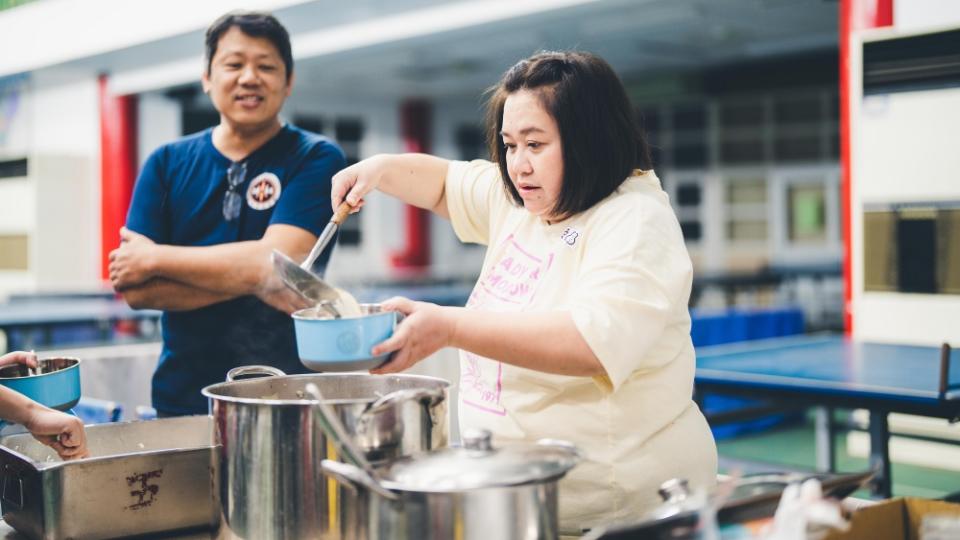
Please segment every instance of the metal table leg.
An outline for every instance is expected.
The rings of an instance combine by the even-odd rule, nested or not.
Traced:
[[[836,468],[836,461],[834,444],[836,432],[834,421],[833,407],[815,407],[815,438],[816,460],[816,470],[820,472],[833,473]]]
[[[889,450],[889,440],[890,434],[888,422],[888,415],[887,411],[871,410],[869,418],[870,448],[870,467],[877,472],[870,486],[873,495],[885,498],[891,497],[892,492],[891,469]]]

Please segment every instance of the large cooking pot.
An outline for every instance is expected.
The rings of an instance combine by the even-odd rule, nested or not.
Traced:
[[[577,450],[571,444],[561,441],[544,440],[537,443],[493,448],[489,430],[470,430],[463,435],[463,447],[443,449],[419,456],[395,461],[378,469],[376,477],[351,464],[324,460],[321,465],[324,472],[356,490],[355,525],[343,528],[351,533],[342,537],[349,540],[441,540],[454,538],[468,540],[541,540],[558,538],[558,482],[580,459]]]
[[[38,367],[33,370],[24,364],[12,364],[0,368],[0,385],[10,388],[45,406],[63,411],[67,411],[77,404],[81,396],[80,381],[80,360],[76,358],[56,357],[38,360]]]
[[[408,375],[373,375],[354,373],[331,373],[287,376],[275,368],[246,367],[232,370],[227,379],[262,374],[274,376],[224,382],[206,387],[202,391],[209,399],[218,444],[219,494],[221,517],[217,538],[258,540],[349,537],[353,531],[343,529],[354,525],[355,494],[321,474],[319,464],[324,458],[338,459],[338,454],[315,423],[313,402],[303,388],[313,382],[369,461],[378,463],[447,446],[449,423],[447,400],[449,382],[437,378]]]

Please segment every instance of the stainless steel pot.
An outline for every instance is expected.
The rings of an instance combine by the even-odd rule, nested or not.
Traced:
[[[324,459],[321,465],[324,472],[356,490],[354,518],[357,523],[344,529],[350,533],[342,537],[351,540],[370,539],[423,540],[460,539],[537,540],[558,538],[558,480],[580,460],[576,449],[567,442],[546,440],[531,444],[493,449],[489,431],[474,431],[464,434],[464,447],[439,450],[426,455],[396,461],[378,469],[378,479],[353,465]],[[389,490],[391,497],[380,494],[383,488]]]
[[[305,386],[311,382],[321,389],[324,399],[369,461],[376,463],[405,456],[415,456],[432,449],[447,447],[449,423],[447,404],[449,382],[436,378],[410,375],[320,374],[285,376],[272,368],[247,367],[231,370],[228,379],[260,374],[275,376],[218,383],[202,390],[209,399],[219,448],[217,458],[220,469],[219,489],[221,518],[217,538],[268,540],[272,539],[335,538],[352,537],[356,495],[320,473],[319,463],[325,458],[338,459],[338,453],[315,423],[312,401],[305,391]]]

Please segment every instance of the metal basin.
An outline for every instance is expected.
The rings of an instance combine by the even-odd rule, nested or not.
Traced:
[[[29,433],[0,437],[0,473],[2,477],[0,497],[4,520],[21,533],[32,539],[86,539],[122,537],[182,529],[215,527],[218,514],[212,488],[217,474],[212,467],[213,450],[211,421],[206,415],[135,422],[93,425],[86,428],[90,457],[66,462],[59,459],[54,450],[38,442]]]

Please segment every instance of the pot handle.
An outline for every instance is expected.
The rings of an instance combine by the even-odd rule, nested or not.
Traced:
[[[263,365],[251,365],[247,366],[242,366],[233,368],[228,371],[226,377],[226,382],[231,382],[237,379],[243,379],[276,376],[286,376],[285,372],[275,367]]]
[[[321,460],[320,467],[322,471],[344,485],[355,489],[364,488],[385,498],[393,502],[400,502],[400,497],[395,493],[386,488],[373,478],[367,474],[360,468],[353,465],[328,459]]]
[[[543,438],[536,441],[537,445],[557,448],[569,452],[574,457],[578,459],[582,459],[583,455],[577,446],[568,441],[559,439]]]
[[[395,391],[381,397],[367,407],[361,415],[361,417],[374,415],[388,409],[397,404],[410,401],[429,402],[430,406],[436,405],[445,399],[445,395],[443,390],[438,388],[414,388],[410,389],[404,389]]]

